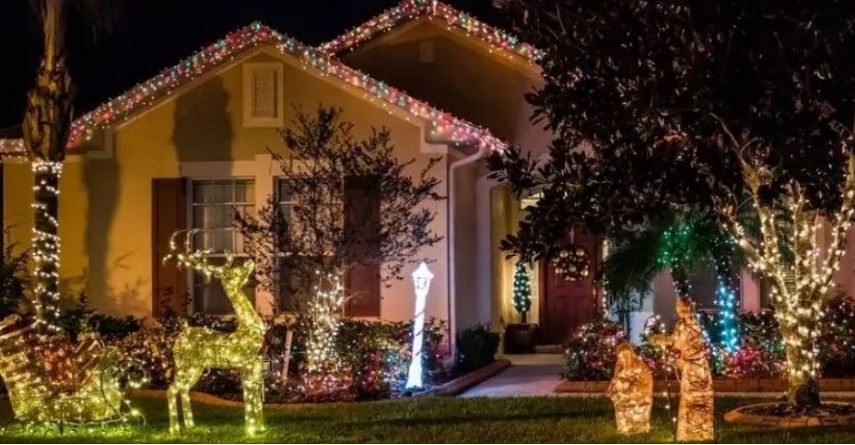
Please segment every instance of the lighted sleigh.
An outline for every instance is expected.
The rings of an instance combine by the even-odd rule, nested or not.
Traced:
[[[127,405],[124,395],[126,368],[122,363],[117,349],[103,347],[97,335],[82,335],[75,343],[63,337],[47,338],[40,334],[35,323],[27,321],[15,314],[0,321],[0,370],[16,420],[27,422],[83,423],[102,422],[126,418],[134,412]]]

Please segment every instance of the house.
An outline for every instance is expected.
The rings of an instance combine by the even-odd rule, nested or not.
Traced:
[[[278,131],[294,118],[294,106],[313,110],[318,104],[341,107],[359,137],[376,127],[387,126],[402,159],[416,159],[414,174],[435,155],[443,159],[431,173],[441,180],[448,201],[428,205],[438,215],[430,228],[444,239],[419,255],[435,259],[426,315],[450,321],[452,336],[466,327],[487,322],[495,329],[519,320],[510,303],[515,263],[499,250],[499,241],[515,231],[526,207],[538,197],[514,198],[508,186],[488,179],[483,157],[512,143],[533,151],[534,158],[545,154],[551,135],[529,120],[532,110],[523,96],[543,83],[538,61],[541,52],[510,34],[438,1],[407,0],[314,49],[258,23],[242,28],[75,120],[61,184],[62,280],[68,288],[85,291],[92,307],[107,313],[154,317],[165,307],[177,308],[188,297],[193,311],[220,313],[229,311],[216,286],[161,262],[173,231],[201,226],[217,233],[217,246],[234,248],[239,236],[220,210],[236,206],[252,211],[276,193],[278,172],[266,148],[283,146]],[[591,274],[579,281],[566,281],[549,262],[533,264],[534,299],[530,320],[540,323],[542,343],[560,344],[574,327],[592,320],[604,306],[604,295]],[[30,190],[32,179],[20,139],[0,139],[0,153],[4,157],[2,217],[14,243],[27,247],[33,220]],[[369,319],[404,320],[413,317],[411,282],[401,281],[361,290],[362,298],[347,307],[347,315]],[[657,276],[650,297],[634,319],[638,326],[652,313],[673,314],[674,290],[667,273]],[[604,240],[568,222],[568,234],[596,270],[604,254]],[[761,286],[744,272],[740,292],[743,308],[755,310],[760,306]],[[847,252],[839,282],[851,292],[855,258]],[[255,294],[257,308],[264,314],[273,313],[272,298],[259,291]],[[712,286],[699,285],[702,299],[712,301]]]
[[[433,156],[443,158],[431,174],[445,182],[447,167],[459,153],[496,149],[503,144],[490,132],[440,110],[353,69],[334,58],[257,23],[236,31],[74,121],[61,183],[60,233],[62,240],[62,281],[67,288],[85,291],[93,308],[109,313],[152,317],[166,307],[179,308],[186,295],[191,300],[192,310],[217,314],[228,311],[217,284],[161,263],[173,231],[199,227],[211,232],[199,245],[234,250],[239,241],[230,219],[232,205],[248,212],[262,205],[276,189],[277,168],[266,148],[283,146],[278,130],[294,119],[295,105],[311,111],[320,104],[343,108],[345,119],[354,123],[356,137],[366,137],[373,128],[387,127],[403,160],[415,159],[411,172],[418,173]],[[28,246],[32,222],[31,195],[32,177],[28,163],[22,158],[20,141],[4,140],[3,216],[13,242]],[[401,320],[412,318],[412,284],[401,280],[388,288],[374,287],[348,308],[348,315],[374,319]],[[449,244],[445,202],[426,204],[439,215],[430,229],[445,239],[419,255],[438,259],[426,314],[448,320],[448,274],[443,264]],[[263,313],[272,313],[271,298],[256,292],[256,307]]]
[[[532,150],[535,157],[545,155],[552,135],[530,121],[532,110],[524,95],[544,83],[538,61],[540,51],[507,32],[489,25],[442,2],[417,0],[405,0],[318,48],[335,55],[351,66],[485,128],[507,143]],[[512,286],[515,263],[499,250],[499,242],[507,235],[515,232],[529,199],[516,200],[507,186],[488,179],[483,157],[477,154],[452,163],[448,173],[451,192],[449,196],[449,215],[453,222],[449,227],[449,242],[456,247],[449,252],[451,285],[449,289],[450,319],[457,330],[484,322],[499,330],[504,324],[520,321],[512,306]],[[533,264],[533,303],[529,319],[541,325],[541,341],[552,344],[562,343],[572,328],[593,319],[602,305],[602,294],[591,276],[578,282],[563,280],[548,263]],[[576,227],[572,240],[586,249],[595,269],[601,256],[601,240]]]

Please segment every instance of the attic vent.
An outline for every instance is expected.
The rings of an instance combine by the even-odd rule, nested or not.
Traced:
[[[283,120],[282,112],[284,100],[283,96],[282,63],[246,63],[243,70],[244,96],[244,126],[251,127],[281,127]]]
[[[419,62],[423,64],[433,64],[435,61],[435,45],[433,41],[429,40],[424,40],[419,42]]]

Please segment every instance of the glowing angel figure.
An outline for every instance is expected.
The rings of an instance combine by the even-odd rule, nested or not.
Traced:
[[[606,391],[614,405],[617,428],[620,433],[625,434],[649,433],[653,390],[653,376],[652,372],[642,359],[638,357],[629,343],[624,341],[617,346],[617,358],[614,371],[614,375]]]
[[[251,435],[264,429],[262,408],[263,394],[262,358],[260,354],[265,333],[264,322],[255,310],[252,302],[242,290],[254,272],[255,264],[248,260],[237,266],[233,266],[233,257],[229,254],[224,265],[218,266],[208,264],[208,251],[190,251],[191,231],[186,238],[184,252],[176,252],[174,236],[170,246],[172,252],[164,260],[174,258],[179,264],[220,280],[233,309],[238,323],[236,330],[230,334],[203,327],[192,327],[184,326],[174,342],[173,352],[175,367],[175,377],[167,392],[171,432],[175,433],[180,431],[177,406],[180,399],[185,427],[192,427],[194,423],[190,402],[189,392],[206,370],[211,368],[228,369],[237,369],[240,375],[244,399],[246,431]]]
[[[679,353],[676,363],[676,368],[680,375],[680,397],[676,440],[681,441],[695,442],[712,440],[714,436],[713,399],[713,387],[707,348],[703,336],[702,329],[694,313],[694,305],[690,299],[682,297],[677,299],[676,309],[679,319],[672,334],[657,335],[652,338],[654,344],[662,346],[670,346]]]

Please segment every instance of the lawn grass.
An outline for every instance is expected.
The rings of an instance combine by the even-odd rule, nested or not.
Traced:
[[[439,398],[356,403],[286,406],[265,411],[269,431],[253,438],[244,437],[242,410],[194,403],[197,427],[181,436],[170,436],[167,432],[168,419],[165,398],[137,398],[134,404],[145,413],[146,423],[73,430],[61,435],[56,431],[25,432],[13,424],[0,438],[0,442],[316,442],[481,442],[492,443],[527,442],[672,442],[669,417],[659,400],[654,411],[653,430],[650,434],[628,437],[617,435],[613,423],[613,411],[606,398],[562,398],[471,399]],[[727,425],[720,418],[728,409],[753,402],[749,399],[721,398],[717,400],[717,416],[716,433],[718,442],[842,443],[855,441],[855,427],[814,428],[786,431]],[[9,405],[0,400],[0,418],[8,420],[10,415]]]

